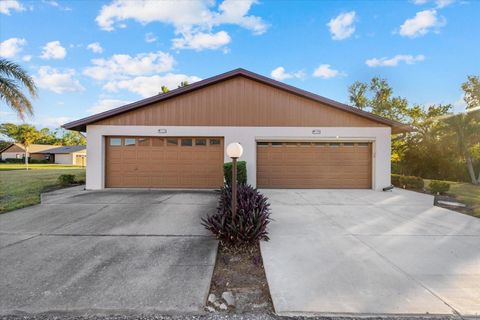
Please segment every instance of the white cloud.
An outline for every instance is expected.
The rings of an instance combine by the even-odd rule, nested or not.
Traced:
[[[88,76],[97,80],[103,80],[124,79],[130,76],[137,76],[170,71],[173,67],[175,60],[170,54],[159,51],[158,52],[144,53],[138,54],[133,57],[126,54],[117,54],[108,59],[93,59],[92,62],[93,66],[86,68],[83,73]]]
[[[26,40],[22,38],[11,38],[1,42],[0,43],[0,56],[6,58],[11,58],[15,57],[18,53],[22,51],[24,45],[26,45]]]
[[[31,61],[32,57],[32,55],[26,55],[22,57],[22,60],[26,62],[27,62]]]
[[[60,94],[66,92],[70,92],[83,91],[84,88],[76,78],[75,80],[75,71],[72,69],[67,69],[62,72],[58,70],[48,66],[41,66],[38,71],[38,75],[34,77],[38,87]]]
[[[67,116],[57,116],[59,117],[51,116],[41,116],[34,122],[38,127],[45,128],[43,127],[54,128],[58,128],[62,126],[64,124],[70,122],[74,120],[74,118]]]
[[[95,105],[88,109],[87,110],[88,113],[94,114],[103,112],[118,107],[128,104],[130,101],[114,99],[102,99],[97,101]]]
[[[60,5],[57,1],[51,0],[42,0],[42,2],[51,6],[59,9],[65,11],[70,11],[73,10],[69,7],[65,7]]]
[[[436,4],[436,8],[438,8],[438,9],[446,7],[454,3],[457,0],[434,0],[436,1],[428,0],[413,0],[414,4],[418,5],[422,5],[426,4],[430,2],[434,2]]]
[[[157,39],[155,35],[151,32],[145,34],[145,41],[148,43],[152,43],[157,41]]]
[[[104,50],[101,46],[99,42],[95,42],[87,45],[87,49],[88,49],[95,53],[102,53]]]
[[[172,40],[173,48],[178,49],[193,49],[199,51],[206,49],[217,49],[222,47],[230,43],[231,39],[227,32],[223,31],[220,31],[216,33],[206,33],[200,32],[192,34],[188,33],[184,33],[182,38],[176,38]]]
[[[1,0],[0,3],[0,13],[8,15],[10,15],[11,12],[9,11],[23,11],[26,9],[25,8],[19,1],[15,0]]]
[[[43,59],[64,59],[67,53],[65,48],[61,46],[61,45],[60,41],[51,41],[46,44],[43,48],[42,54],[40,57]]]
[[[172,25],[175,29],[175,34],[180,35],[173,42],[174,47],[189,49],[210,48],[217,49],[219,43],[225,44],[230,42],[230,37],[225,31],[213,32],[213,28],[225,24],[237,25],[251,31],[255,34],[263,34],[269,26],[259,17],[248,14],[251,7],[257,1],[253,0],[238,1],[234,0],[224,0],[215,10],[213,2],[209,0],[189,1],[163,1],[159,6],[158,1],[146,0],[135,1],[123,0],[116,0],[108,5],[104,5],[96,19],[98,25],[104,30],[111,31],[120,26],[123,21],[132,19],[142,24],[147,24],[153,22],[159,22]],[[203,46],[197,43],[201,41],[216,44]],[[190,39],[194,43],[189,43]]]
[[[314,70],[313,75],[315,77],[324,78],[322,79],[327,79],[345,75],[344,73],[334,69],[332,69],[330,64],[322,64]]]
[[[162,76],[157,75],[151,76],[141,76],[130,79],[108,82],[104,87],[105,90],[115,92],[121,89],[125,89],[131,92],[138,94],[143,97],[147,97],[157,95],[161,90],[161,86],[166,86],[171,89],[175,89],[183,81],[188,81],[190,84],[197,81],[201,80],[199,77],[168,73]]]
[[[438,31],[438,29],[446,24],[445,18],[441,17],[437,17],[437,11],[434,9],[430,9],[418,12],[417,12],[414,18],[408,19],[400,26],[400,32],[399,32],[401,36],[413,38],[417,37],[422,36],[428,33],[432,28]]]
[[[416,62],[420,62],[425,60],[425,56],[420,54],[415,56],[411,55],[396,55],[392,58],[385,58],[387,57],[379,58],[374,58],[366,60],[366,64],[370,67],[383,67],[381,66],[392,67],[396,66],[401,62],[403,62],[407,64],[413,64]]]
[[[291,73],[286,72],[284,67],[280,66],[271,71],[271,77],[276,80],[281,81],[292,78],[303,78],[305,77],[305,73],[301,70]]]
[[[354,24],[356,19],[356,14],[354,10],[349,12],[340,14],[336,17],[331,19],[327,25],[329,28],[332,35],[332,39],[337,40],[342,40],[347,38],[351,36],[355,32],[355,28]]]

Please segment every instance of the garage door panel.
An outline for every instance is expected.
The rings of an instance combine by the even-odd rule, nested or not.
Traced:
[[[372,163],[371,152],[371,145],[363,143],[360,147],[358,143],[333,143],[323,142],[305,143],[289,142],[283,143],[278,142],[274,143],[262,143],[257,146],[257,186],[261,188],[371,188],[371,167]]]
[[[217,188],[223,186],[223,138],[200,138],[200,146],[181,145],[182,138],[135,138],[135,145],[125,146],[125,137],[115,137],[116,145],[110,145],[110,137],[106,138],[106,187],[170,188]],[[195,141],[195,138],[184,138],[184,140]],[[179,145],[174,145],[176,140]],[[122,141],[118,145],[118,139]]]

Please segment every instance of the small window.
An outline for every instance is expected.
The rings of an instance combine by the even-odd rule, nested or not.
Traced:
[[[195,139],[195,145],[198,146],[206,146],[207,140],[205,139]]]
[[[267,142],[258,142],[257,145],[261,147],[266,147],[270,144]]]
[[[298,142],[286,142],[285,145],[288,146],[294,147],[298,145]]]
[[[272,142],[272,146],[277,147],[278,147],[283,145],[283,142]]]
[[[344,143],[341,145],[348,147],[353,147],[354,145],[354,143]]]
[[[340,145],[340,143],[329,143],[330,147],[339,147]]]
[[[221,143],[220,139],[209,139],[209,144],[213,146],[219,146]]]
[[[156,147],[160,147],[164,146],[164,139],[162,138],[152,138],[152,146]]]
[[[300,145],[303,146],[311,146],[311,142],[301,142]]]
[[[170,138],[168,139],[167,140],[167,146],[177,146],[178,144],[178,139],[174,138]]]
[[[369,145],[369,143],[357,143],[357,146],[362,147],[368,147]]]
[[[192,139],[181,139],[181,146],[192,146],[193,144]]]
[[[124,141],[124,145],[127,146],[135,146],[136,142],[136,139],[134,138],[125,138]]]
[[[150,146],[150,139],[148,138],[138,138],[138,146],[144,147],[146,146]]]
[[[110,138],[109,141],[109,145],[112,146],[121,146],[122,144],[122,139],[120,138]]]

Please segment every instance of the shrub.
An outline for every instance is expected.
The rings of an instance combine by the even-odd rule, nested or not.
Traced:
[[[391,184],[395,186],[396,187],[402,187],[400,183],[400,179],[401,175],[396,174],[392,174],[391,177]]]
[[[25,163],[25,159],[23,158],[18,159],[16,158],[7,158],[6,160],[5,158],[5,163],[12,163],[19,164],[23,164]],[[42,159],[31,159],[29,156],[28,161],[28,163],[33,164],[39,164],[48,163],[48,160]]]
[[[234,222],[232,218],[231,205],[231,198],[232,196],[231,187],[227,185],[220,190],[220,197],[217,209],[217,213],[202,219],[202,224],[205,228],[213,233],[215,237],[225,245],[233,247],[248,246],[256,244],[260,240],[269,241],[267,227],[270,222],[270,205],[267,198],[256,189],[249,185],[244,184],[238,186],[237,201],[237,213]]]
[[[244,161],[237,161],[237,180],[238,184],[246,184],[247,182],[247,175],[246,162]],[[232,177],[231,179],[232,171],[232,162],[227,162],[229,163],[224,163],[224,175],[225,181],[227,185],[231,185],[231,183]]]
[[[444,181],[432,180],[429,184],[429,188],[432,193],[437,194],[443,194],[450,190],[450,184]]]
[[[403,187],[407,189],[423,189],[424,187],[424,182],[422,178],[414,176],[400,176],[399,181],[399,182],[402,188]]]
[[[71,174],[63,174],[58,177],[58,179],[59,183],[63,186],[72,185],[70,184],[75,184],[75,175]]]

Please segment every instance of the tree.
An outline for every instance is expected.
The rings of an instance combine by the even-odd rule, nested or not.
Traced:
[[[479,76],[473,76],[471,75],[467,77],[467,81],[462,84],[462,89],[464,92],[464,96],[463,98],[466,104],[466,110],[478,110],[480,107],[480,80]]]
[[[33,80],[22,67],[15,63],[2,58],[0,58],[0,100],[3,100],[10,108],[16,112],[22,121],[26,115],[33,115],[33,108],[31,102],[22,91],[23,88],[27,90],[32,98],[37,96],[37,89]]]
[[[7,123],[0,125],[0,133],[10,138],[16,142],[24,146],[25,150],[25,160],[26,170],[28,170],[28,158],[29,154],[28,150],[30,145],[34,143],[40,136],[40,134],[35,127],[26,124],[18,125]]]
[[[349,94],[349,99],[352,104],[359,109],[368,111],[383,117],[393,120],[404,122],[408,119],[408,103],[405,98],[393,96],[393,90],[385,79],[375,77],[371,79],[370,83],[356,82],[351,85],[348,90]]]
[[[189,85],[188,81],[181,81],[181,82],[178,86],[178,88],[185,87]]]
[[[56,133],[47,128],[42,128],[44,129],[39,130],[39,136],[34,143],[39,144],[46,144],[57,145],[61,144],[57,137],[56,138]]]
[[[164,94],[169,92],[171,90],[167,89],[169,88],[165,86],[161,86],[161,90],[160,94]]]
[[[446,135],[454,144],[459,155],[461,155],[466,165],[472,184],[480,184],[480,171],[477,176],[475,173],[474,162],[475,158],[474,157],[475,146],[480,142],[480,110],[456,114],[444,119]]]
[[[86,145],[86,138],[80,133],[76,131],[72,131],[68,130],[69,131],[63,131],[62,130],[61,135],[58,139],[61,145],[67,146],[80,145]]]

